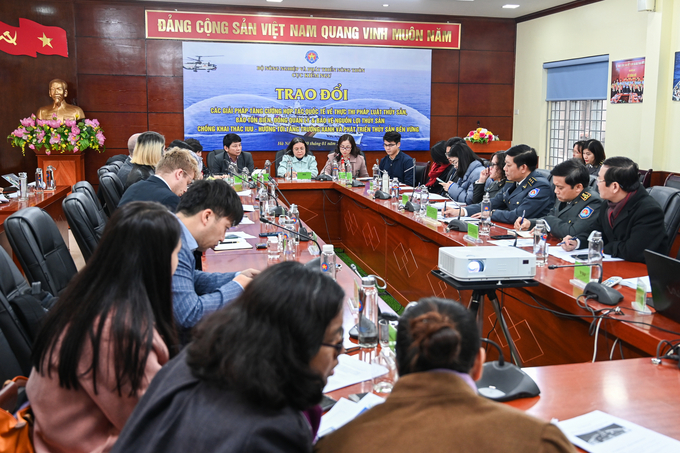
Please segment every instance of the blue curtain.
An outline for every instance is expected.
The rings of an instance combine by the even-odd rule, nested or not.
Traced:
[[[546,101],[581,100],[606,100],[608,96],[608,77],[609,59],[608,55],[590,57],[554,62],[544,63],[543,68],[548,70]]]

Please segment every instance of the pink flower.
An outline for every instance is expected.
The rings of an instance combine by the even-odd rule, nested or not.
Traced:
[[[55,134],[53,134],[50,139],[49,143],[52,144],[57,144],[61,142],[59,135]]]
[[[486,136],[487,135],[483,132],[480,133],[480,138],[485,138]]]
[[[35,126],[35,122],[32,118],[28,117],[30,118],[25,118],[21,120],[20,121],[23,126],[28,127],[33,127]]]
[[[105,138],[102,132],[100,130],[98,133],[97,131],[96,137],[99,143],[99,145],[103,145],[105,141]]]
[[[59,128],[61,125],[60,121],[55,119],[48,121],[48,125],[53,128]]]
[[[97,119],[93,119],[91,122],[92,126],[95,127],[99,127],[100,125],[99,121]]]
[[[84,121],[85,125],[94,127],[93,122],[90,120],[89,119],[85,119]]]
[[[33,144],[29,144],[29,148],[35,150],[35,146]]]
[[[45,134],[44,130],[39,130],[39,131],[36,136],[36,140],[39,142],[43,142],[45,135]]]
[[[81,132],[81,131],[78,127],[74,125],[72,128],[72,133],[76,135],[80,134]]]
[[[77,137],[73,134],[69,134],[68,139],[68,140],[71,145],[75,145],[77,141]]]
[[[79,152],[79,149],[76,145],[73,150],[74,154],[75,153]]]
[[[66,119],[65,118],[64,123],[65,126],[73,128],[75,125],[76,127],[76,121],[72,119]]]
[[[46,120],[38,119],[36,120],[38,128],[39,127],[41,127],[47,124],[47,122]]]

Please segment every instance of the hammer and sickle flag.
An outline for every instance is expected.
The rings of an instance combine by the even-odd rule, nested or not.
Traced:
[[[57,27],[45,26],[24,18],[19,18],[19,27],[12,27],[0,21],[0,51],[13,55],[23,55],[30,56],[35,58],[38,53],[46,55],[59,55],[64,57],[68,57],[67,37],[65,29]]]

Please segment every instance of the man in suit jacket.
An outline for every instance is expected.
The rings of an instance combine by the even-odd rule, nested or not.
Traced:
[[[222,161],[220,172],[223,173],[227,173],[230,163],[235,163],[237,166],[237,170],[240,174],[245,166],[251,175],[254,170],[254,162],[251,153],[242,151],[242,141],[240,136],[233,133],[229,133],[223,138],[224,158]]]
[[[198,167],[196,161],[188,150],[175,147],[168,150],[157,164],[154,175],[145,180],[139,181],[128,188],[119,202],[119,206],[134,201],[156,201],[166,206],[170,211],[175,212],[180,200],[180,196],[187,190],[188,185],[198,173]]]
[[[628,158],[619,156],[606,159],[599,172],[597,183],[601,198],[607,201],[607,206],[601,209],[595,229],[602,231],[604,243],[604,253],[629,261],[644,262],[644,250],[648,249],[661,253],[666,253],[669,238],[666,233],[663,210],[640,183],[637,164]],[[564,241],[563,248],[570,250],[588,246],[578,239],[567,236]]]
[[[543,217],[547,225],[550,234],[560,239],[566,236],[579,237],[581,241],[585,241],[592,230],[596,229],[602,201],[598,194],[593,190],[589,190],[588,185],[590,181],[588,170],[579,159],[570,159],[557,165],[551,170],[552,180],[557,198],[555,204],[547,216]],[[521,219],[517,219],[514,226],[519,230],[528,230],[534,227],[537,219],[525,219],[520,226]]]
[[[538,157],[534,149],[526,145],[518,145],[509,149],[506,153],[504,170],[508,181],[500,192],[491,200],[492,220],[498,222],[512,224],[521,216],[532,218],[545,216],[549,211],[554,201],[550,183],[536,171]],[[474,204],[462,209],[462,215],[467,216],[480,217],[481,204]],[[458,216],[458,209],[450,208],[445,211],[445,215],[451,217]]]

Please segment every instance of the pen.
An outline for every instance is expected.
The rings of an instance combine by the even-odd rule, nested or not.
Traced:
[[[521,231],[523,220],[524,222],[525,214],[525,210],[523,210],[523,212],[519,226],[520,231]]]

